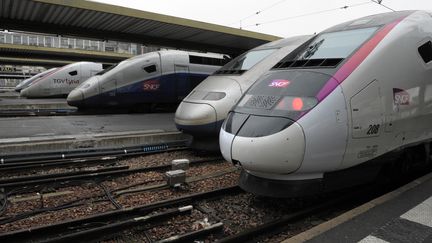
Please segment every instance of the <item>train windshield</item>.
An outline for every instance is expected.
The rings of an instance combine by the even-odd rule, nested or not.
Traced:
[[[320,35],[315,38],[305,49],[301,50],[295,59],[299,60],[316,59],[342,58],[346,58],[352,53],[363,43],[373,35],[376,31],[378,27],[367,28],[350,30],[336,32],[326,33]]]
[[[95,76],[100,75],[102,75],[113,69],[121,63],[117,63],[119,64],[115,64],[95,74]]]
[[[53,68],[49,69],[43,72],[38,74],[39,76],[37,77],[43,77],[52,72],[58,69],[59,68]]]
[[[256,64],[268,56],[272,53],[278,49],[266,49],[264,50],[254,50],[244,53],[241,55],[232,60],[220,69],[217,73],[225,73],[225,71],[241,71],[240,73],[248,70]]]

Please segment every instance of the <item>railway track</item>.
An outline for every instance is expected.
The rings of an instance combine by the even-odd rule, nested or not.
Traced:
[[[291,200],[258,198],[243,191],[235,185],[221,185],[215,189],[207,190],[203,189],[204,185],[226,181],[223,176],[218,182],[209,181],[222,175],[233,172],[235,168],[226,168],[210,175],[198,174],[186,180],[190,186],[195,188],[190,190],[186,188],[179,191],[171,189],[164,183],[160,183],[141,186],[131,185],[109,191],[99,195],[93,195],[93,204],[103,201],[109,202],[114,206],[117,202],[120,206],[115,209],[76,219],[58,222],[53,222],[47,226],[30,227],[26,229],[11,231],[0,234],[0,242],[27,242],[30,238],[34,242],[68,242],[89,241],[128,242],[132,241],[147,242],[190,242],[196,240],[211,242],[246,242],[255,240],[271,242],[267,237],[287,230],[298,233],[304,230],[304,224],[312,217],[325,219],[335,216],[335,211],[341,213],[395,188],[386,186],[381,188],[374,184],[355,188],[347,191],[312,198]],[[80,199],[49,210],[61,210],[87,204],[84,200]],[[124,203],[135,201],[132,196],[141,195],[141,201],[131,206]],[[0,221],[0,225],[15,222],[16,218],[7,219],[3,217]],[[153,201],[145,201],[148,196],[158,199]],[[36,214],[27,214],[27,218]],[[163,195],[159,199],[156,195]]]
[[[105,168],[95,171],[72,171],[74,172],[18,177],[13,177],[0,180],[0,187],[3,193],[0,202],[0,213],[5,212],[9,201],[20,202],[27,197],[30,200],[41,200],[42,202],[53,194],[62,194],[75,199],[54,207],[47,207],[37,208],[36,206],[34,211],[20,213],[0,218],[0,224],[8,223],[48,211],[52,211],[84,205],[85,201],[94,199],[97,201],[109,201],[114,202],[113,197],[119,197],[126,194],[137,193],[150,190],[165,190],[170,188],[162,178],[163,172],[167,171],[171,168],[171,164],[164,163],[159,165],[143,167],[130,168],[127,166],[117,166]],[[92,195],[85,197],[73,196],[74,192],[69,191],[71,187],[91,183],[97,187],[101,187],[104,192],[98,193],[92,192]],[[200,169],[206,164],[210,164],[216,167],[220,164],[225,168],[228,163],[221,163],[221,158],[212,158],[210,159],[204,159],[194,160],[190,162],[190,170]],[[210,176],[198,176],[187,179],[188,183],[204,180]],[[228,173],[233,173],[236,169],[228,166],[228,170],[222,170],[222,172],[212,176],[219,176]],[[46,188],[51,189],[46,195],[42,192]],[[124,181],[128,182],[124,185],[117,185]],[[106,181],[110,182],[106,185],[102,184]],[[155,178],[150,180],[146,180],[149,177]]]
[[[159,144],[154,144],[122,148],[98,149],[92,149],[68,151],[63,152],[59,151],[25,154],[18,154],[0,155],[0,168],[15,167],[19,170],[19,166],[28,166],[33,165],[38,166],[50,164],[70,162],[72,163],[78,161],[85,162],[89,162],[97,160],[101,160],[109,156],[113,157],[114,156],[118,158],[123,157],[143,155],[155,153],[186,149],[187,141],[181,141],[179,142],[171,142]]]
[[[85,115],[85,113],[79,112],[75,109],[21,109],[16,109],[11,110],[1,110],[0,113],[0,118],[15,117],[26,117],[45,116],[57,116],[78,115]]]
[[[119,109],[96,109],[80,110],[75,108],[53,109],[43,109],[45,108],[37,109],[6,109],[0,110],[0,118],[17,117],[26,117],[49,116],[60,116],[81,115],[79,116],[88,115],[113,114],[120,114],[143,113],[158,113],[175,112],[177,106],[166,106],[159,104],[158,106],[154,107],[149,110]]]
[[[364,191],[360,191],[353,193],[348,193],[341,197],[330,198],[319,203],[317,201],[306,207],[287,213],[243,229],[239,233],[227,234],[225,228],[231,226],[223,224],[230,218],[223,218],[216,215],[203,206],[210,200],[216,203],[224,198],[241,196],[247,194],[235,185],[206,192],[197,193],[172,199],[164,200],[149,204],[107,212],[75,220],[70,220],[50,225],[0,234],[0,241],[9,242],[26,242],[29,238],[34,242],[66,242],[118,240],[119,235],[127,235],[137,227],[139,234],[143,234],[138,238],[150,242],[183,242],[197,240],[223,242],[247,242],[263,234],[274,233],[280,231],[288,224],[294,224],[316,214],[332,210],[341,205],[353,202],[354,198]],[[186,224],[193,211],[206,219],[200,227],[190,227],[180,233],[168,236],[163,233],[153,236],[154,240],[144,232],[160,227],[166,227],[174,221],[179,221]]]
[[[44,241],[45,242],[64,242],[89,241],[102,240],[113,236],[112,234],[121,230],[131,227],[150,222],[152,220],[160,219],[167,216],[178,215],[192,210],[192,204],[199,200],[208,199],[220,196],[242,193],[239,187],[235,186],[231,186],[206,192],[194,194],[173,199],[166,200],[146,205],[103,213],[84,218],[77,220],[70,220],[46,226],[4,233],[0,235],[0,241],[5,242],[25,242],[30,239],[34,242]],[[213,226],[212,229],[219,229],[220,225],[218,222],[217,227]],[[190,234],[190,238],[199,233],[198,232]],[[207,228],[207,233],[213,232]],[[162,211],[163,212],[155,213],[155,212]]]
[[[117,177],[135,173],[140,173],[152,171],[158,171],[169,170],[171,166],[170,164],[165,164],[163,165],[153,166],[136,168],[132,169],[127,166],[112,166],[105,168],[88,170],[76,171],[52,174],[42,175],[36,175],[17,177],[8,178],[4,179],[0,179],[0,188],[6,191],[12,190],[12,189],[52,183],[57,183],[80,180],[86,180],[93,179],[102,180],[109,178]],[[222,157],[209,160],[198,160],[190,162],[191,166],[207,163],[222,161]],[[17,168],[13,168],[14,170]]]

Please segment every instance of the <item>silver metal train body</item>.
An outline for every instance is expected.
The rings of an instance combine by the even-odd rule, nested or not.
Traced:
[[[247,92],[228,116],[220,134],[220,146],[224,158],[243,167],[239,185],[246,190],[263,196],[288,197],[309,195],[363,183],[375,179],[385,158],[399,151],[407,151],[417,147],[415,155],[428,164],[432,126],[432,14],[424,11],[404,11],[370,16],[338,25],[323,32],[287,56],[270,71],[260,78]]]
[[[98,63],[90,62],[76,62],[62,67],[48,73],[42,77],[39,78],[32,81],[30,85],[26,88],[22,89],[20,95],[24,97],[32,98],[55,97],[60,97],[68,95],[72,90],[81,84],[86,80],[99,72],[103,70],[102,64]]]
[[[175,116],[175,122],[178,129],[186,133],[191,134],[194,138],[194,146],[197,148],[204,148],[203,143],[215,144],[217,150],[219,149],[218,142],[218,136],[221,126],[229,111],[238,101],[243,94],[256,80],[260,76],[267,71],[293,50],[308,40],[312,36],[298,36],[272,42],[262,45],[242,54],[231,61],[214,74],[210,76],[202,82],[182,101],[177,109]]]
[[[15,87],[15,91],[18,92],[19,92],[23,89],[26,88],[31,85],[32,82],[47,75],[57,69],[58,68],[53,68],[46,70],[31,77],[26,79],[21,82]]]
[[[178,103],[182,99],[199,83],[204,79],[222,66],[227,60],[226,56],[218,54],[198,53],[173,50],[167,50],[148,53],[131,58],[121,62],[117,66],[90,79],[70,93],[67,99],[69,105],[75,106],[81,108],[114,107],[128,107],[139,104]]]

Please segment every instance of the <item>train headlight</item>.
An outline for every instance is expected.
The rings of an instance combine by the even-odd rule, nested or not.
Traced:
[[[209,92],[204,96],[203,100],[210,100],[214,101],[223,99],[226,95],[226,93],[224,92]]]
[[[314,97],[300,97],[284,96],[278,103],[274,108],[274,110],[298,111],[305,111],[309,110],[315,106],[318,102],[318,100]]]
[[[319,101],[314,97],[305,97],[285,96],[281,97],[279,96],[257,95],[245,95],[238,105],[240,107],[250,108],[257,109],[276,110],[287,111],[294,111],[298,112],[305,111],[312,109]]]
[[[80,88],[85,89],[86,89],[90,87],[91,86],[90,83],[87,83],[85,84]]]
[[[224,92],[213,92],[197,91],[193,91],[189,96],[188,98],[190,99],[199,100],[206,100],[215,101],[223,99],[226,95],[226,93]]]

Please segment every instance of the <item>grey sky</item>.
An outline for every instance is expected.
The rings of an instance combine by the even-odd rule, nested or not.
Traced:
[[[285,37],[302,34],[311,34],[345,21],[377,13],[388,12],[389,10],[369,0],[274,0],[265,1],[259,0],[219,0],[215,1],[203,0],[152,0],[95,0],[95,1],[158,13],[238,28],[241,20],[243,29]],[[428,10],[432,11],[432,0],[383,0],[383,4],[395,10],[406,10],[411,9]],[[279,20],[284,18],[290,18],[283,21],[276,21],[272,23],[268,23],[275,20]],[[355,5],[346,9],[337,9],[345,6],[349,6]],[[253,14],[260,10],[265,10],[258,14]],[[306,15],[310,13],[322,12],[318,14]],[[266,23],[261,25],[256,26],[257,23]],[[307,15],[302,17],[296,17],[294,16]]]

